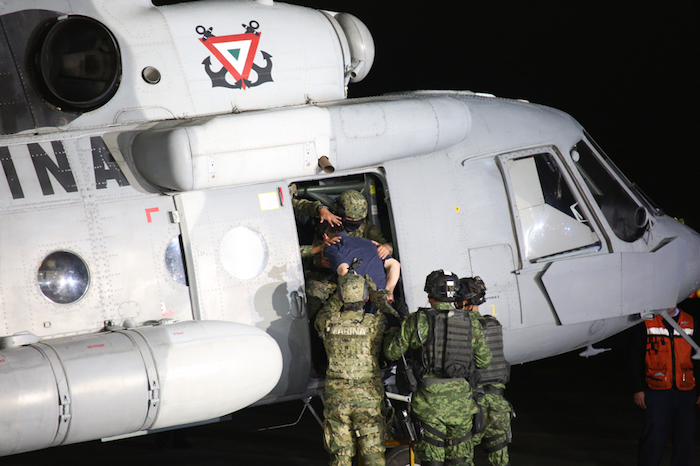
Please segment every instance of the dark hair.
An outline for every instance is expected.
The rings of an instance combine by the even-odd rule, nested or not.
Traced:
[[[337,234],[346,230],[342,224],[338,225],[334,225],[327,221],[322,222],[319,220],[317,220],[316,227],[316,237],[321,240],[323,240],[325,234],[332,238],[332,237],[339,235]]]

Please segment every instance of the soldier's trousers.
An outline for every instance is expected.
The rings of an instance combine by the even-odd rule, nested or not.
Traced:
[[[420,389],[414,393],[411,403],[411,411],[422,423],[422,436],[416,448],[416,453],[422,461],[421,465],[439,464],[452,465],[471,465],[473,461],[473,447],[469,441],[471,435],[473,415],[477,412],[476,404],[472,398],[471,388],[468,382],[462,380],[429,385]]]
[[[483,415],[484,423],[484,427],[482,431],[473,435],[470,441],[474,447],[481,443],[484,450],[487,453],[489,462],[493,466],[505,466],[509,464],[508,443],[508,431],[510,426],[512,409],[510,404],[502,395],[494,394],[487,394],[482,397],[478,397],[476,401]]]
[[[324,424],[324,442],[326,450],[331,454],[331,466],[350,466],[352,459],[355,454],[355,438],[357,438],[361,455],[366,466],[385,466],[384,450],[385,427],[381,409],[384,395],[381,381],[356,382],[336,379],[326,379],[325,393]]]

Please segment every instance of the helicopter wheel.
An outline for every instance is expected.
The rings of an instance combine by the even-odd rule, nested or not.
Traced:
[[[402,445],[391,449],[388,453],[386,457],[386,466],[410,466],[410,450],[408,445]],[[420,466],[420,460],[414,456],[415,460],[414,461],[414,466]]]

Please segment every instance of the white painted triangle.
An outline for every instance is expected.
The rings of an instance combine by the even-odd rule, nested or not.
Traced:
[[[252,40],[248,39],[244,40],[217,43],[213,44],[214,46],[221,54],[234,68],[240,75],[243,75],[247,59],[251,48]],[[237,49],[240,51],[237,58],[229,51]]]

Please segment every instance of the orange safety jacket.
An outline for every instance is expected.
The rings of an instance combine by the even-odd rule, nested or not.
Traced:
[[[647,334],[646,347],[646,380],[650,389],[657,390],[667,390],[674,386],[680,390],[692,390],[695,386],[695,380],[693,372],[693,365],[691,359],[692,347],[674,328],[672,336],[664,324],[664,318],[658,314],[654,319],[645,321]],[[694,331],[694,324],[693,317],[681,310],[678,322],[680,326],[691,338]]]

